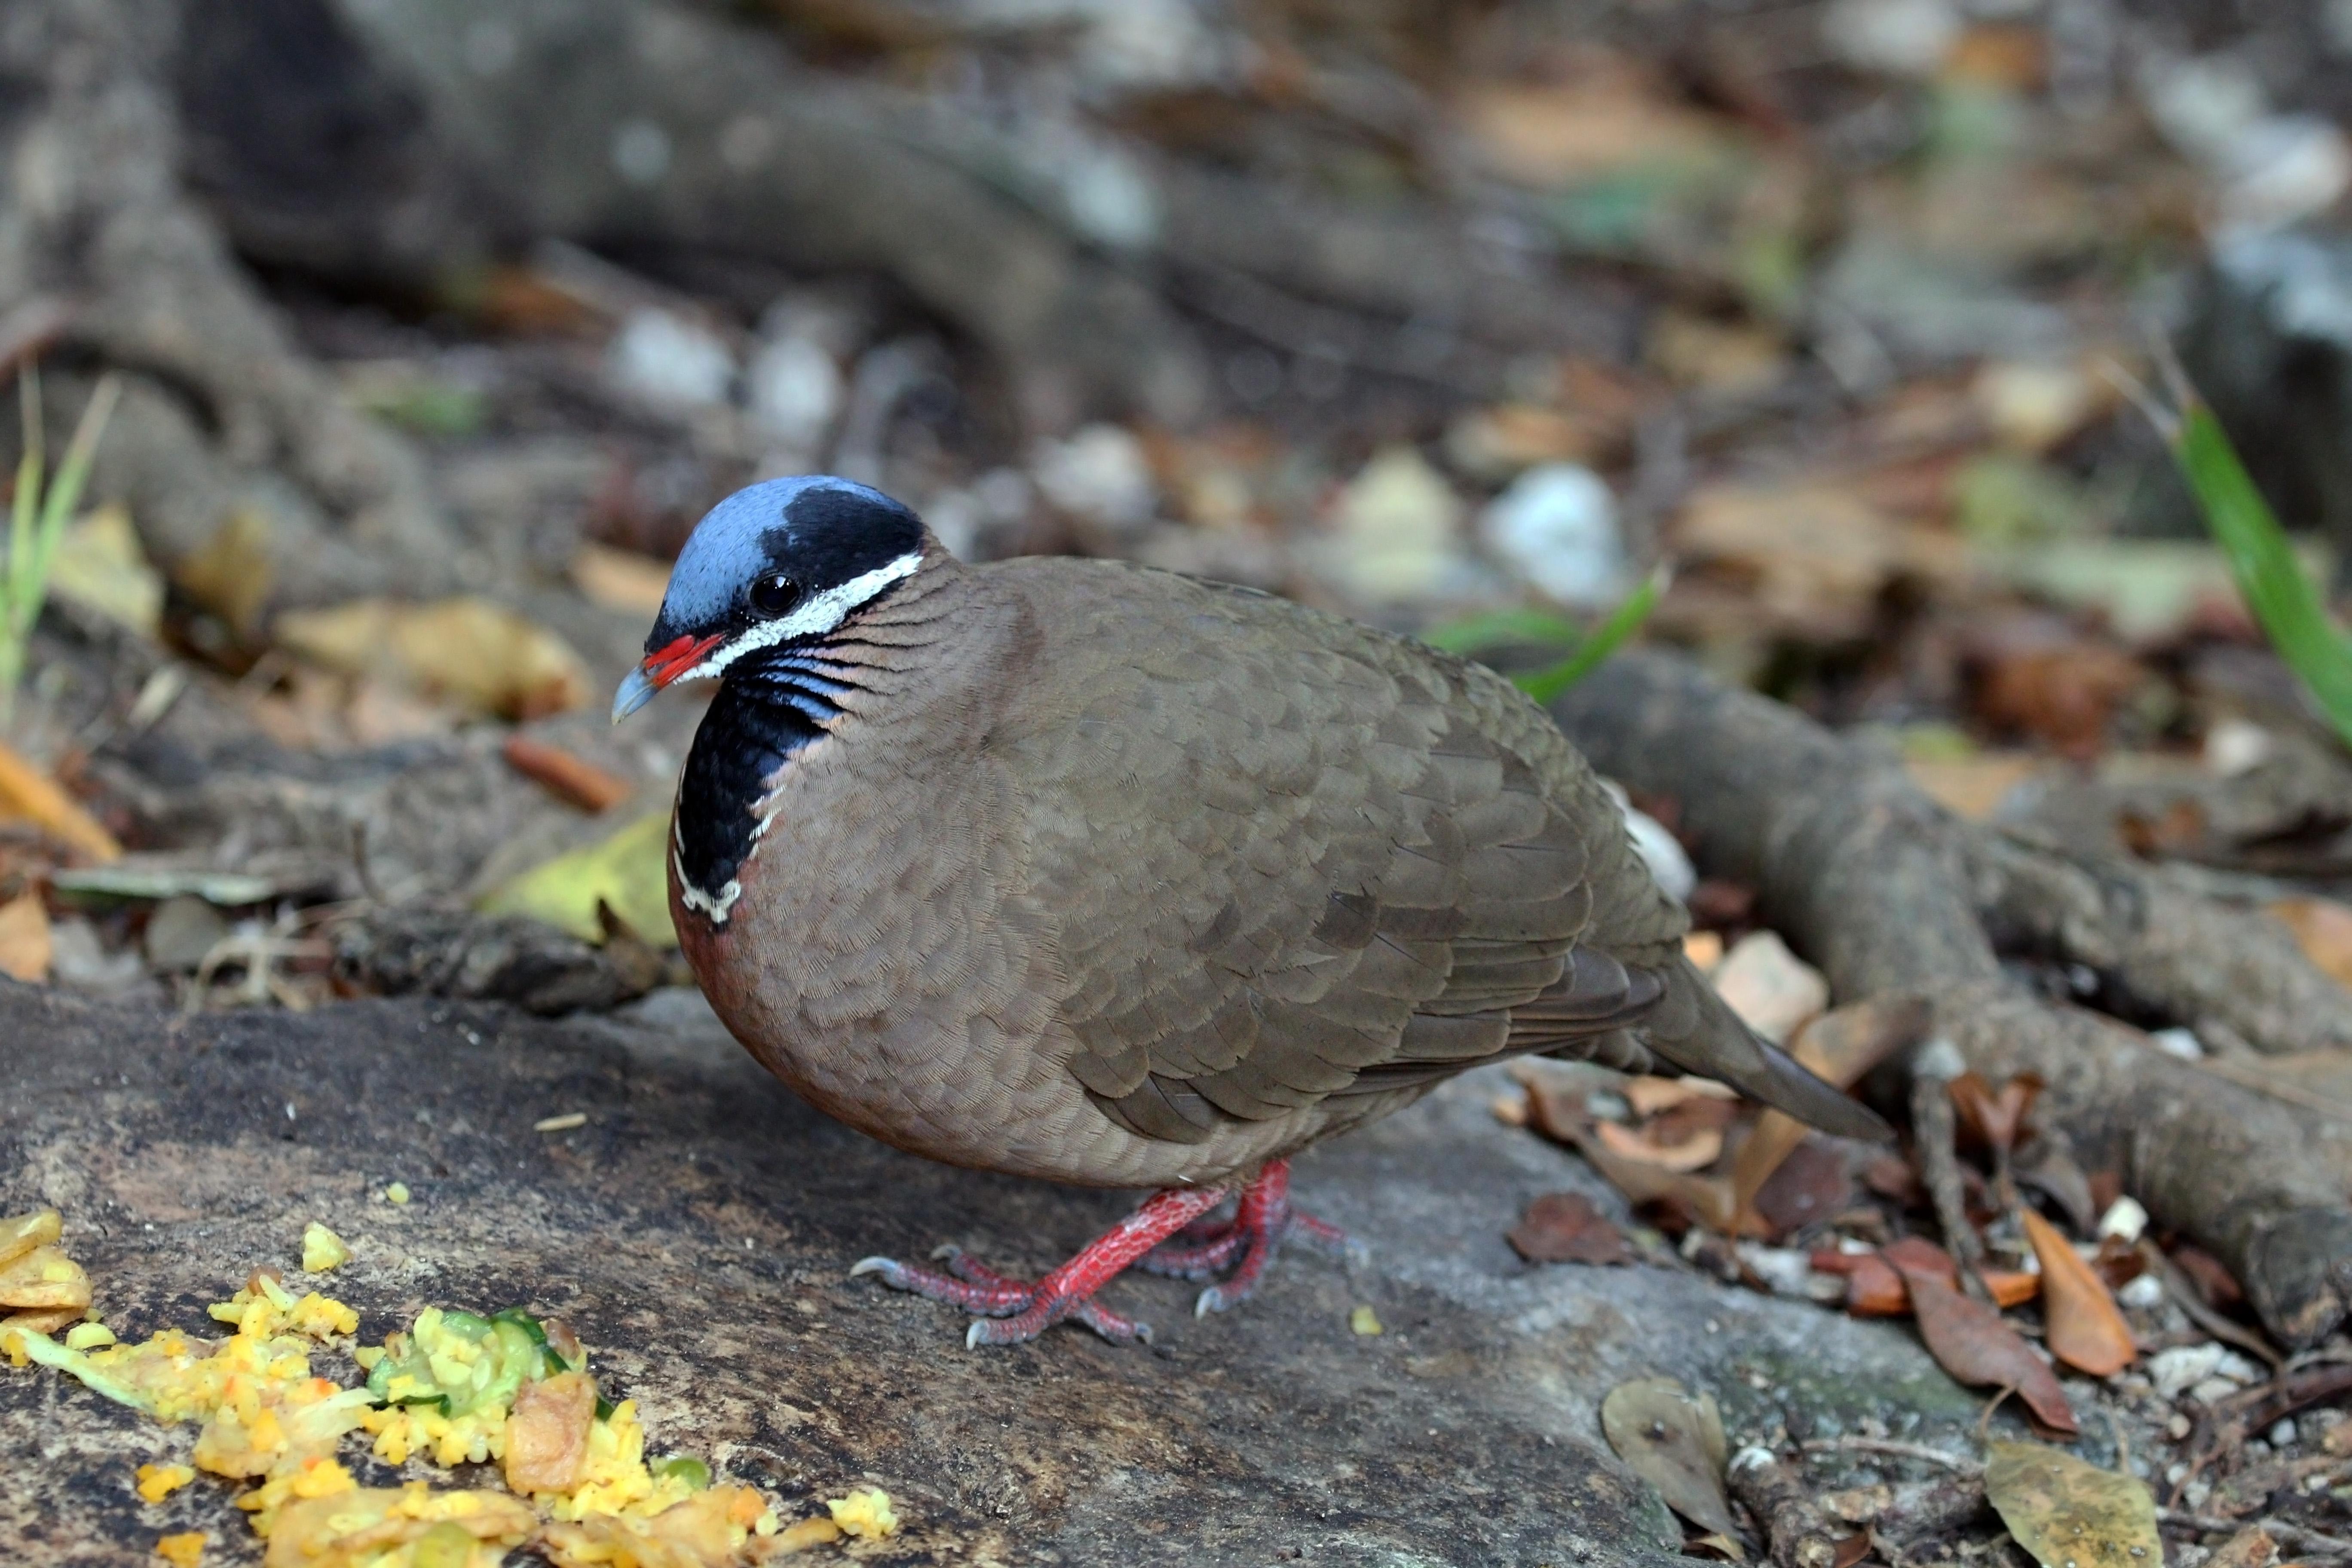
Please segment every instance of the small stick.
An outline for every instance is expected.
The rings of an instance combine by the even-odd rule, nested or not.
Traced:
[[[1860,1436],[1842,1436],[1805,1440],[1799,1446],[1803,1453],[1864,1453],[1911,1458],[1928,1463],[1965,1475],[1981,1473],[1982,1464],[1966,1457],[1948,1454],[1928,1446],[1893,1439],[1881,1439]]]
[[[2284,1550],[2303,1554],[2352,1558],[2352,1542],[2267,1518],[2260,1524]],[[2249,1521],[2193,1514],[2169,1508],[2158,1509],[2158,1523],[2210,1534],[2232,1534],[2245,1528]]]

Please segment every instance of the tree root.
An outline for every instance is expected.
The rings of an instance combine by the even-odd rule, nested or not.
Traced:
[[[454,541],[430,497],[418,458],[402,441],[345,406],[237,267],[211,222],[179,189],[174,112],[161,83],[177,27],[171,5],[131,0],[27,0],[10,6],[0,30],[0,76],[28,89],[0,132],[0,163],[13,172],[0,196],[0,299],[58,300],[62,307],[48,335],[68,359],[95,359],[136,373],[99,458],[95,492],[131,500],[152,550],[168,569],[193,558],[240,513],[260,520],[254,548],[272,568],[266,600],[319,600],[398,584],[413,588],[454,581]]]
[[[1615,658],[1553,705],[1553,712],[1597,767],[1637,790],[1673,798],[1709,868],[1756,884],[1766,918],[1823,968],[1841,1003],[1881,995],[1922,995],[1969,1067],[1994,1081],[2032,1071],[2047,1083],[2037,1108],[2093,1168],[2112,1167],[2157,1219],[2212,1252],[2236,1274],[2268,1331],[2291,1347],[2316,1342],[2352,1311],[2352,1211],[2345,1202],[2352,1130],[2153,1049],[2138,1031],[2090,1012],[2049,1002],[2004,972],[1991,932],[2018,923],[2057,930],[2066,919],[2034,904],[2032,891],[2084,873],[2053,858],[2030,878],[2018,868],[2032,851],[2012,841],[2000,845],[1929,802],[1892,756],[1835,736],[1787,708],[1723,686],[1680,659],[1642,652]],[[2170,926],[2143,920],[2137,928],[2143,955],[2184,925],[2213,930],[2225,911],[2175,909]],[[2227,1005],[2207,987],[2236,983],[2210,977],[2162,991],[2200,1017]],[[2330,983],[2317,1001],[2339,1039],[2352,999]],[[2123,865],[2101,869],[2126,887],[2143,887],[2148,874]],[[2260,960],[2272,974],[2291,967],[2273,950]],[[2078,930],[2076,952],[2096,951]]]

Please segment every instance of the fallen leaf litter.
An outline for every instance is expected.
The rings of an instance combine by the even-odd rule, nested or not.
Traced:
[[[215,1341],[173,1327],[127,1344],[94,1319],[89,1275],[60,1247],[61,1214],[48,1208],[0,1221],[0,1347],[10,1366],[47,1365],[167,1425],[201,1422],[189,1460],[140,1465],[134,1488],[142,1503],[159,1504],[204,1473],[257,1483],[235,1500],[267,1544],[265,1568],[494,1568],[512,1549],[532,1546],[559,1568],[741,1568],[844,1538],[886,1539],[900,1528],[893,1500],[879,1488],[861,1487],[826,1503],[827,1516],[784,1522],[775,1500],[751,1485],[714,1481],[707,1463],[681,1454],[647,1465],[645,1431],[633,1401],[606,1402],[587,1368],[589,1352],[565,1326],[513,1308],[486,1315],[430,1306],[376,1346],[356,1344],[358,1312],[314,1290],[296,1296],[271,1269],[257,1269],[231,1298],[206,1310],[232,1332]],[[362,1487],[336,1455],[343,1438],[365,1433],[375,1458],[390,1465],[499,1466],[482,1485],[453,1489],[418,1479],[395,1487]],[[303,1268],[315,1274],[350,1260],[349,1247],[315,1220],[302,1237]],[[178,1568],[200,1568],[208,1542],[202,1531],[159,1536],[154,1552]],[[313,1352],[345,1350],[368,1377],[351,1388],[312,1373]]]

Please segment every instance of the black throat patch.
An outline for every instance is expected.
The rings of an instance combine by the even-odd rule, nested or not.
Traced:
[[[764,828],[756,810],[778,773],[804,747],[824,737],[841,710],[837,700],[856,684],[855,676],[820,647],[800,647],[766,654],[756,664],[730,670],[699,725],[683,771],[677,802],[673,847],[685,906],[718,925],[726,923],[740,890],[739,875],[757,850]]]

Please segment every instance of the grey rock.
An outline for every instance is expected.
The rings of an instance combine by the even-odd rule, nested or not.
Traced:
[[[1369,1259],[1345,1263],[1294,1248],[1244,1308],[1199,1321],[1180,1282],[1123,1278],[1110,1298],[1160,1326],[1155,1349],[1116,1348],[1070,1328],[1005,1352],[965,1352],[960,1315],[847,1278],[849,1263],[870,1251],[917,1257],[952,1240],[1016,1270],[1049,1267],[1123,1213],[1131,1198],[954,1171],[877,1146],[804,1107],[749,1061],[690,991],[660,991],[616,1016],[548,1024],[500,1007],[402,999],[184,1019],[0,983],[0,1037],[40,1046],[0,1053],[0,1211],[57,1204],[109,1324],[131,1338],[201,1317],[259,1264],[290,1265],[305,1222],[324,1220],[355,1254],[332,1282],[373,1340],[425,1304],[527,1305],[575,1325],[610,1393],[638,1399],[656,1449],[682,1447],[782,1494],[796,1513],[869,1476],[890,1490],[908,1526],[877,1563],[1268,1563],[1670,1565],[1679,1535],[1661,1504],[1601,1444],[1599,1401],[1627,1377],[1666,1373],[1719,1399],[1735,1445],[1846,1431],[1873,1415],[1898,1435],[1962,1447],[1977,1402],[1943,1379],[1904,1331],[1724,1289],[1678,1268],[1528,1268],[1502,1237],[1536,1193],[1581,1190],[1622,1218],[1622,1205],[1574,1157],[1488,1115],[1501,1079],[1478,1076],[1299,1163],[1298,1195],[1368,1244]],[[143,1561],[159,1533],[206,1530],[215,1563],[260,1560],[227,1486],[207,1477],[153,1509],[131,1500],[131,1468],[189,1442],[44,1371],[0,1369],[0,1452],[39,1458],[0,1467],[0,1536],[45,1563]],[[1389,1331],[1361,1338],[1348,1322],[1354,1305],[1373,1305]],[[585,1125],[540,1135],[535,1121],[574,1110]],[[344,1446],[364,1484],[392,1477]],[[395,1179],[415,1194],[404,1206],[374,1200]]]

